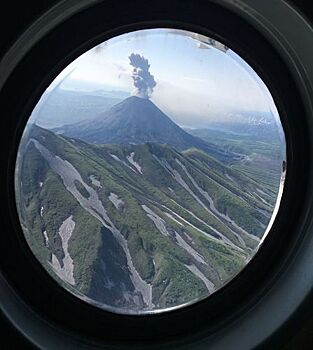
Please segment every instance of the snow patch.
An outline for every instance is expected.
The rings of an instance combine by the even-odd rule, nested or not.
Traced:
[[[52,266],[57,275],[63,280],[71,284],[71,285],[75,285],[75,280],[73,274],[74,266],[73,261],[68,251],[68,243],[73,231],[75,227],[75,223],[72,219],[72,215],[66,219],[62,224],[59,229],[59,234],[61,238],[62,246],[64,253],[63,263],[63,267],[61,267],[60,263],[57,258],[53,253],[52,256]]]
[[[135,152],[131,152],[130,156],[128,156],[126,157],[130,164],[132,164],[137,170],[141,175],[142,173],[142,169],[140,165],[134,160]]]
[[[166,226],[165,225],[165,221],[161,218],[148,207],[146,205],[142,205],[143,210],[146,212],[148,217],[153,221],[155,225],[162,235],[166,236],[170,236],[170,234],[167,230]]]
[[[48,235],[47,236],[47,232],[46,229],[43,233],[44,241],[45,246],[48,246],[49,242]]]
[[[110,153],[110,156],[115,160],[121,163],[126,166],[126,167],[130,169],[134,172],[136,173],[136,170],[134,169],[130,166],[124,161],[122,161],[119,157],[115,155]]]
[[[124,205],[124,201],[119,198],[115,193],[111,192],[108,198],[112,202],[116,209],[122,209],[120,208]]]
[[[270,196],[262,190],[263,189],[257,188],[256,187],[256,191],[257,191],[262,194],[266,196]]]
[[[209,293],[213,293],[215,290],[215,286],[200,270],[194,265],[185,265],[186,268],[203,281],[209,292]]]
[[[170,219],[174,221],[178,224],[184,227],[185,226],[170,214],[165,212],[163,213],[170,218]]]
[[[205,261],[203,256],[198,252],[189,244],[175,231],[175,237],[177,241],[179,246],[188,252],[194,259],[200,263],[205,264],[206,264],[206,261]]]
[[[96,179],[95,175],[90,175],[89,178],[94,186],[101,188],[102,188],[100,181]]]
[[[244,234],[249,237],[253,240],[257,241],[258,242],[259,242],[259,238],[258,237],[254,235],[249,233],[241,227],[238,225],[237,224],[235,221],[230,218],[228,214],[225,215],[225,219],[226,219],[235,227]]]
[[[169,191],[173,194],[175,194],[175,191],[170,187],[168,187]]]
[[[230,180],[233,182],[235,182],[235,179],[232,177],[227,173],[225,173],[225,176]]]
[[[110,155],[113,159],[117,161],[122,162],[119,157],[115,155],[110,153]]]
[[[253,191],[253,195],[254,195],[266,205],[270,207],[271,207],[271,204],[261,197],[258,193],[254,192]]]

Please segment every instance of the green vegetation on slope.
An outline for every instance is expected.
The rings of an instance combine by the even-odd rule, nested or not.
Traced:
[[[50,167],[33,142],[29,142],[23,151],[21,171],[17,183],[23,186],[17,189],[17,194],[21,193],[18,203],[26,238],[33,252],[52,275],[51,256],[55,254],[62,267],[65,254],[59,230],[64,220],[71,216],[76,225],[69,240],[69,253],[74,265],[75,288],[83,294],[101,302],[126,308],[142,302],[131,281],[131,274],[123,248],[114,238],[112,224],[127,241],[127,247],[136,270],[144,281],[152,285],[152,300],[156,308],[175,306],[210,294],[205,284],[201,274],[218,289],[240,271],[254,254],[258,245],[258,240],[269,220],[274,200],[274,190],[265,189],[265,194],[257,193],[258,183],[239,171],[224,165],[201,151],[195,149],[179,152],[170,147],[153,144],[119,146],[115,145],[90,145],[82,141],[69,139],[35,126],[28,136],[37,140],[53,154],[70,163],[80,173],[81,181],[74,180],[74,185],[87,202],[90,198],[88,185],[95,191],[110,220],[105,227],[97,217],[99,213],[87,211],[65,187],[59,174]],[[190,270],[191,265],[201,272],[197,275]],[[45,242],[44,231],[46,231],[49,243]],[[98,183],[92,182],[92,177],[97,179]]]

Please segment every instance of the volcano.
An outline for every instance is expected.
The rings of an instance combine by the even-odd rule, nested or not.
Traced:
[[[133,95],[112,107],[107,111],[99,115],[94,119],[60,127],[54,130],[58,133],[70,137],[77,138],[89,143],[98,144],[118,144],[120,145],[133,144],[156,143],[170,146],[180,151],[191,148],[197,148],[209,154],[222,161],[230,161],[239,157],[233,153],[226,152],[211,144],[189,134],[176,124],[150,100],[134,96]]]

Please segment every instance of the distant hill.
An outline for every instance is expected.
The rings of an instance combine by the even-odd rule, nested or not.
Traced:
[[[243,128],[239,129],[227,130],[226,127],[218,129],[192,129],[188,130],[189,133],[206,141],[208,141],[220,148],[232,152],[241,154],[245,157],[241,161],[233,163],[232,167],[240,171],[268,189],[275,191],[275,187],[280,180],[282,172],[282,164],[286,159],[286,155],[285,142],[280,137],[276,127],[269,125],[258,126],[260,125],[250,126],[249,130]]]
[[[181,152],[165,143],[171,135],[164,129],[164,144],[149,142],[138,144],[92,145],[80,140],[59,135],[34,125],[23,138],[20,150],[16,181],[17,204],[26,238],[33,252],[49,272],[63,285],[80,297],[94,300],[100,305],[127,313],[169,307],[204,298],[222,286],[241,270],[256,252],[259,241],[270,219],[278,188],[273,193],[237,171],[221,163],[203,151],[193,147]],[[183,132],[169,121],[167,117],[148,101],[133,98],[113,108],[114,115],[123,118],[124,103],[132,103],[132,109],[126,120],[140,117],[140,124],[144,123],[139,130],[125,126],[121,137],[126,135],[126,131],[144,137],[143,128],[147,128],[147,134],[155,141],[164,125],[168,125],[176,136],[172,142],[184,149],[196,139]],[[148,126],[146,115],[136,116],[137,103],[144,104],[146,112],[154,111],[150,119],[155,128]],[[108,125],[112,130],[122,124],[122,120],[111,121],[112,112],[103,121],[102,127]],[[90,125],[86,138],[104,142],[97,130]],[[110,138],[110,142],[115,141],[118,135]],[[105,141],[109,138],[110,134],[105,134]]]
[[[143,99],[135,96],[131,96],[104,112],[99,114],[96,118],[91,119],[70,125],[66,125],[55,129],[56,132],[71,137],[75,137],[90,143],[101,144],[118,144],[122,145],[131,144],[156,143],[171,146],[178,150],[182,150],[194,147],[200,149],[222,161],[229,162],[240,159],[240,155],[233,152],[228,152],[214,145],[204,141],[197,137],[191,135],[185,131],[176,124],[152,102],[148,99]]]
[[[39,125],[46,128],[52,128],[59,127],[65,124],[70,124],[79,122],[86,119],[90,118],[90,114],[97,115],[107,110],[124,99],[125,94],[119,93],[100,91],[102,90],[90,92],[73,90],[64,90],[57,86],[54,90],[45,92],[35,108],[32,115]]]

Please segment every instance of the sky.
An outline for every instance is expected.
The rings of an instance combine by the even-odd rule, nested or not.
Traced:
[[[77,59],[62,72],[51,85],[50,90],[61,81],[61,89],[82,89],[87,91],[98,90],[116,90],[133,93],[132,67],[129,59],[130,53],[138,53],[148,59],[150,66],[150,71],[157,83],[150,97],[153,102],[180,125],[200,127],[208,122],[226,120],[232,118],[234,114],[239,113],[257,112],[267,114],[271,113],[275,119],[279,120],[276,108],[268,89],[251,67],[233,51],[229,49],[226,53],[213,47],[200,44],[199,40],[185,31],[166,29],[150,29],[128,33],[111,39],[88,51]]]

